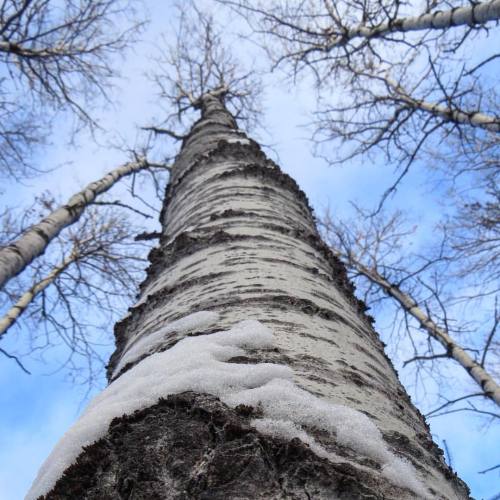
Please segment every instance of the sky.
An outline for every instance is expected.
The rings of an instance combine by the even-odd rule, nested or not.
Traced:
[[[7,186],[0,200],[1,205],[28,204],[36,194],[48,189],[65,199],[84,185],[127,160],[126,153],[110,146],[120,141],[134,145],[138,136],[137,127],[151,124],[162,117],[162,112],[151,83],[143,73],[156,67],[150,57],[157,52],[162,36],[170,37],[175,26],[172,2],[146,1],[151,21],[143,36],[144,41],[136,44],[119,65],[125,78],[116,91],[117,103],[99,112],[103,130],[93,138],[86,133],[79,135],[76,144],[68,145],[61,134],[54,135],[51,145],[38,153],[36,160],[44,167],[61,166],[52,172],[20,184]],[[74,384],[63,370],[53,373],[53,362],[63,354],[56,351],[48,354],[46,364],[30,362],[31,376],[21,372],[16,365],[0,358],[0,481],[0,500],[17,500],[24,496],[44,459],[58,440],[75,420],[97,388],[88,393],[88,387]],[[264,81],[264,93],[262,97],[263,125],[256,137],[260,142],[273,145],[265,152],[297,181],[318,213],[328,206],[341,216],[352,215],[350,201],[361,201],[367,205],[376,203],[386,186],[383,181],[389,179],[393,172],[389,166],[364,161],[334,168],[312,155],[309,132],[304,126],[310,119],[310,111],[314,108],[315,96],[307,79],[294,89],[282,83],[276,84],[275,75]],[[467,413],[458,413],[450,416],[430,420],[432,434],[441,446],[445,440],[450,450],[453,466],[469,485],[475,498],[489,499],[500,493],[498,472],[481,475],[478,471],[499,463],[498,448],[500,433],[498,428],[485,427],[479,420]],[[434,219],[440,207],[428,203],[428,180],[420,171],[412,172],[397,196],[410,207],[415,220]],[[452,372],[456,384],[469,384],[459,371]],[[21,333],[8,339],[6,348],[22,341]],[[404,381],[411,387],[411,379],[397,366]],[[68,128],[65,118],[61,117],[57,125],[61,129]],[[383,330],[383,317],[376,325]],[[110,353],[112,348],[110,344],[104,351]]]

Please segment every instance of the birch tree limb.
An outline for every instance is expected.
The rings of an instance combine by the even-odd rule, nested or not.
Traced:
[[[78,251],[74,251],[57,266],[44,278],[35,284],[21,296],[17,302],[12,306],[0,320],[0,339],[25,311],[32,302],[36,296],[52,284],[57,277],[70,265],[78,259]]]
[[[492,0],[494,1],[472,4],[466,7],[455,8],[445,11],[438,11],[431,13],[425,13],[418,16],[397,18],[380,24],[378,26],[370,27],[365,24],[359,24],[351,28],[346,29],[344,33],[333,38],[331,42],[327,45],[326,50],[330,50],[343,45],[348,41],[358,37],[367,38],[374,38],[389,33],[439,29],[443,30],[454,27],[461,26],[475,26],[500,19],[500,0]]]
[[[374,268],[369,268],[357,260],[353,254],[346,255],[339,251],[332,249],[338,257],[348,261],[348,265],[365,277],[371,282],[376,284],[383,290],[385,294],[397,301],[405,312],[406,312],[416,319],[425,331],[445,348],[448,356],[458,362],[481,388],[484,392],[484,394],[498,405],[500,405],[500,387],[490,374],[485,369],[481,364],[472,359],[470,355],[443,329],[439,327],[419,305],[415,299],[409,294],[402,291],[398,285],[392,283],[381,274]]]
[[[458,108],[453,108],[430,102],[412,97],[403,87],[386,75],[383,79],[392,90],[396,93],[397,97],[407,104],[416,109],[432,114],[445,120],[459,124],[463,124],[483,128],[492,132],[500,132],[500,120],[496,117],[485,114],[481,112],[468,112]]]
[[[146,158],[141,158],[136,161],[127,163],[111,171],[104,177],[87,185],[84,189],[71,197],[66,204],[60,207],[24,232],[19,238],[0,250],[0,289],[4,286],[9,280],[18,274],[36,258],[44,252],[51,241],[66,227],[77,221],[87,206],[93,203],[97,196],[107,191],[117,183],[122,178],[150,167],[151,165]]]
[[[498,20],[500,16],[500,0],[471,4],[464,7],[454,8],[442,11],[426,12],[417,16],[397,17],[382,7],[378,13],[384,12],[389,20],[377,23],[369,9],[364,3],[360,10],[362,14],[363,22],[350,26],[344,24],[344,16],[336,5],[331,5],[329,1],[324,2],[324,11],[320,15],[331,22],[332,26],[311,25],[310,21],[315,15],[320,16],[317,12],[305,12],[301,9],[307,9],[311,7],[286,2],[280,3],[276,9],[271,6],[256,6],[247,0],[217,0],[221,3],[234,8],[237,12],[256,15],[272,26],[288,30],[298,37],[280,35],[278,31],[264,30],[286,41],[304,41],[308,38],[323,39],[323,43],[311,44],[309,51],[330,51],[334,49],[344,47],[356,38],[370,39],[379,38],[389,34],[429,30],[443,30],[460,26],[475,26]]]

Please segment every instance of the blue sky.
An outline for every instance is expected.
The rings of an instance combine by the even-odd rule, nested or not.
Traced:
[[[5,187],[0,204],[29,203],[35,194],[48,189],[65,198],[86,183],[98,178],[104,173],[127,160],[125,154],[109,146],[121,139],[126,143],[135,143],[137,136],[136,125],[148,125],[162,116],[149,81],[142,74],[153,66],[149,58],[156,50],[162,34],[168,36],[173,25],[171,2],[147,1],[152,21],[145,35],[145,42],[137,44],[120,65],[126,78],[117,92],[117,104],[101,113],[101,120],[106,133],[97,133],[98,144],[86,135],[80,136],[76,146],[69,146],[62,140],[54,138],[53,145],[40,152],[35,160],[44,166],[63,165],[55,171],[30,181],[25,185],[10,185]],[[54,369],[49,358],[46,364],[28,362],[32,375],[25,375],[12,363],[0,358],[0,500],[16,500],[23,497],[42,462],[59,438],[77,417],[89,395],[86,386],[75,386],[63,371],[48,375]],[[312,156],[308,130],[301,126],[309,121],[309,113],[314,106],[315,96],[305,80],[296,89],[288,89],[282,84],[265,85],[263,103],[265,132],[259,131],[258,140],[274,145],[268,153],[288,173],[295,178],[318,212],[328,205],[340,215],[350,215],[350,201],[361,201],[366,205],[376,203],[393,171],[387,166],[360,161],[341,167],[327,167],[323,161]],[[468,483],[475,497],[488,499],[500,492],[498,472],[481,475],[477,472],[499,462],[500,429],[481,427],[481,422],[469,414],[460,413],[445,418],[431,419],[431,429],[439,444],[445,438],[450,448],[454,467]],[[393,204],[403,201],[411,208],[415,221],[433,219],[441,208],[429,202],[429,186],[425,174],[417,170],[410,173]],[[470,383],[457,371],[456,384]],[[6,347],[14,345],[17,340],[13,337],[7,341]],[[56,351],[48,356],[56,358],[61,354]],[[64,129],[66,123],[61,119],[59,126]]]

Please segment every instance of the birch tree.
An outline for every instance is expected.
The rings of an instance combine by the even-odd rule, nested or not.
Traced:
[[[359,2],[344,1],[268,2],[251,2],[244,0],[220,0],[247,19],[253,31],[271,59],[274,68],[281,67],[290,78],[296,80],[304,73],[312,74],[318,90],[318,108],[312,124],[318,152],[334,165],[354,159],[381,159],[397,167],[398,173],[382,198],[382,202],[393,193],[413,165],[423,166],[433,164],[433,156],[441,152],[441,160],[449,169],[442,168],[448,181],[471,172],[468,168],[457,169],[461,156],[478,165],[473,185],[482,185],[486,167],[495,168],[491,163],[492,156],[498,166],[498,139],[499,125],[497,83],[491,76],[495,71],[498,55],[495,43],[483,43],[481,51],[474,49],[484,33],[494,37],[499,14],[498,1],[492,1],[463,5],[459,2],[424,2],[421,12],[405,3],[389,1]]]
[[[422,418],[399,383],[395,373],[340,264],[319,237],[307,199],[295,182],[263,154],[258,144],[241,131],[225,104],[236,92],[208,79],[190,103],[201,115],[186,135],[172,169],[161,218],[162,230],[158,246],[149,254],[150,264],[137,301],[115,328],[116,348],[108,367],[109,387],[93,400],[82,417],[58,444],[41,469],[26,498],[94,497],[203,498],[355,498],[371,496],[398,499],[421,497],[467,498],[467,487],[449,471]],[[179,96],[184,96],[190,82],[177,81]],[[199,53],[182,60],[188,69]]]
[[[319,239],[305,198],[295,183],[261,153],[257,145],[240,132],[218,96],[208,93],[200,97],[202,117],[193,128],[173,166],[163,217],[164,226],[159,247],[150,255],[151,264],[138,301],[116,328],[117,349],[109,364],[110,386],[93,402],[81,420],[59,444],[42,470],[27,498],[69,496],[107,497],[123,492],[162,498],[216,496],[255,498],[298,495],[331,498],[342,494],[353,497],[369,493],[397,499],[434,494],[443,498],[466,498],[466,489],[446,469],[422,419],[405,394],[367,318],[363,316],[340,266]]]
[[[142,170],[156,167],[168,170],[168,166],[150,162],[144,156],[125,164],[111,171],[104,177],[87,185],[83,190],[75,194],[63,205],[54,210],[44,218],[27,229],[15,239],[0,249],[0,289],[9,280],[21,272],[37,257],[43,254],[51,241],[59,234],[61,230],[77,221],[87,207],[95,201],[97,196],[111,189],[119,180]]]
[[[149,245],[133,241],[139,231],[136,223],[115,208],[92,208],[87,211],[75,226],[63,231],[54,241],[49,251],[19,277],[11,282],[0,294],[0,331],[1,353],[15,361],[25,371],[57,349],[60,354],[58,362],[80,382],[94,383],[105,364],[102,355],[102,344],[111,342],[106,326],[117,318],[117,311],[124,309],[124,303],[133,298],[144,266],[143,254]],[[55,203],[45,195],[38,202],[29,215],[15,219],[12,210],[3,216],[2,240],[23,228],[22,224],[39,214],[40,206],[45,213]],[[4,342],[12,335],[20,337],[18,341]],[[50,369],[57,368],[55,360]]]
[[[388,217],[381,215],[375,218],[366,217],[366,213],[359,209],[354,220],[339,221],[329,212],[321,220],[324,236],[333,252],[346,264],[350,276],[356,280],[358,291],[367,303],[375,309],[378,315],[385,311],[391,315],[394,333],[391,337],[391,351],[395,351],[401,342],[402,331],[411,341],[413,352],[403,365],[415,364],[418,374],[437,379],[440,387],[439,403],[429,410],[429,416],[442,415],[449,411],[473,411],[492,420],[499,418],[498,352],[496,336],[500,319],[496,298],[498,281],[492,275],[490,282],[475,283],[469,276],[465,277],[457,259],[449,257],[449,245],[455,244],[455,240],[444,240],[433,254],[420,255],[415,251],[408,252],[408,237],[414,232],[400,211]],[[447,389],[444,372],[439,365],[445,360],[455,361],[474,381],[470,389],[465,385]],[[488,298],[493,304],[491,316],[487,319],[470,317]],[[392,301],[394,307],[384,307],[385,299]],[[493,404],[484,403],[488,398]]]

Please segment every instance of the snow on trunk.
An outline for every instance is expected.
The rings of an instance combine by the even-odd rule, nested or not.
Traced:
[[[366,498],[467,498],[467,488],[447,468],[422,416],[411,403],[353,291],[341,264],[320,241],[306,197],[293,180],[263,155],[258,145],[242,133],[219,99],[207,93],[202,100],[202,117],[193,127],[173,167],[162,214],[163,233],[159,245],[150,255],[151,265],[137,302],[115,329],[117,348],[108,365],[110,386],[93,401],[82,418],[59,444],[40,472],[28,498],[47,492],[66,469],[47,498],[104,498],[137,494],[143,498]]]

